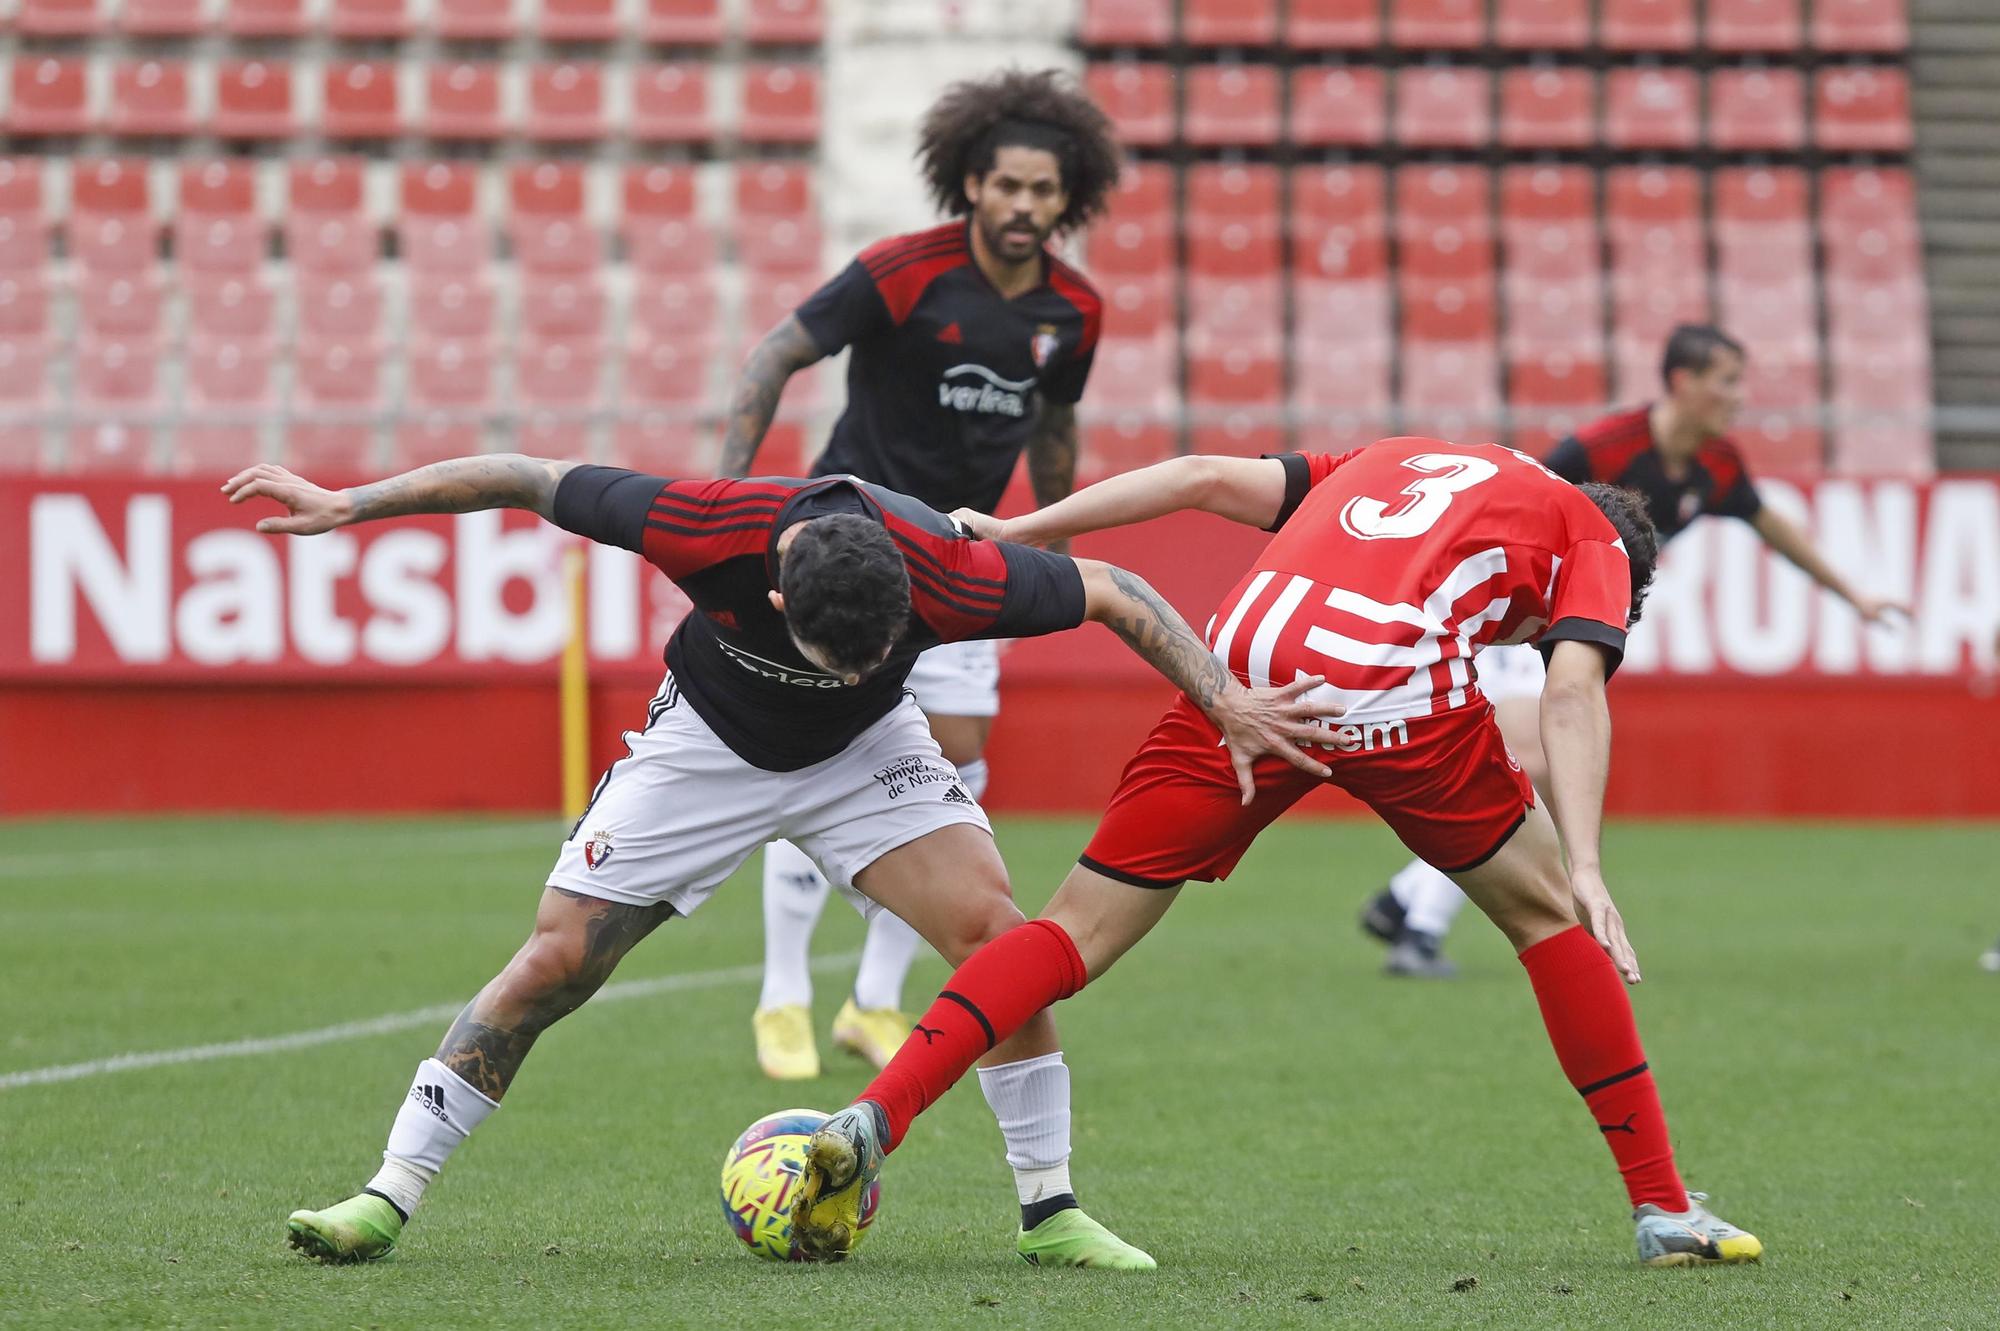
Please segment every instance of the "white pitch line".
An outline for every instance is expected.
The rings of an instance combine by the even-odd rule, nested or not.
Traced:
[[[336,1042],[430,1025],[456,1017],[465,1005],[460,1001],[287,1034],[164,1050],[121,1054],[106,1058],[0,1074],[0,1090],[65,1082],[113,1073],[230,1058],[289,1052]],[[746,965],[608,984],[589,1000],[589,1006],[761,980],[762,965]],[[860,959],[857,951],[815,957],[809,968],[818,971],[852,964]]]

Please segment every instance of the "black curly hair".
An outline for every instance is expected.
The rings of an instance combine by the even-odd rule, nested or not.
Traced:
[[[947,215],[958,216],[972,211],[964,190],[967,175],[983,176],[993,168],[1000,147],[1019,146],[1049,151],[1057,158],[1068,203],[1055,228],[1063,232],[1083,225],[1101,212],[1120,175],[1120,155],[1110,119],[1067,74],[1053,69],[1032,72],[1011,68],[983,79],[951,84],[926,114],[920,129],[917,155],[935,204]]]
[[[1658,559],[1659,543],[1657,530],[1641,494],[1632,489],[1596,482],[1589,482],[1578,486],[1609,519],[1624,545],[1630,568],[1630,605],[1628,627],[1639,622]]]
[[[781,558],[780,583],[786,622],[795,638],[812,646],[835,671],[866,674],[879,665],[907,626],[912,604],[906,565],[890,534],[882,525],[856,514],[835,514],[805,522]]]

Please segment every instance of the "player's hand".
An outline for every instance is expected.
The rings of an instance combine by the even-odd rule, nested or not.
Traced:
[[[950,514],[951,519],[975,537],[984,540],[1004,540],[1005,524],[1003,520],[970,508],[958,508]]]
[[[342,525],[351,513],[352,505],[345,492],[326,490],[277,465],[264,463],[249,468],[230,478],[221,488],[233,505],[254,497],[270,498],[287,509],[287,516],[262,518],[256,524],[256,530],[265,533],[305,535],[322,533]]]
[[[1580,870],[1571,873],[1571,888],[1579,916],[1592,935],[1604,949],[1627,984],[1634,985],[1642,980],[1635,952],[1630,943],[1620,913],[1612,900],[1600,873],[1592,870]]]
[[[1331,702],[1307,700],[1306,695],[1326,682],[1323,676],[1306,676],[1278,688],[1234,689],[1217,700],[1210,714],[1223,734],[1245,807],[1255,798],[1255,762],[1266,755],[1279,757],[1299,769],[1322,779],[1331,775],[1330,769],[1307,749],[1326,740],[1326,730],[1314,721],[1336,719],[1345,709]]]
[[[1853,607],[1864,622],[1872,624],[1889,624],[1899,619],[1907,623],[1912,617],[1912,610],[1907,604],[1884,598],[1862,596],[1853,601]]]

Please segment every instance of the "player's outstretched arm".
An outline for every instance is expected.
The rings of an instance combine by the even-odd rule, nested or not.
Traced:
[[[1540,731],[1548,766],[1548,798],[1551,814],[1567,850],[1571,888],[1581,918],[1630,984],[1642,978],[1620,915],[1604,883],[1601,866],[1601,825],[1604,793],[1608,776],[1611,728],[1605,692],[1606,662],[1600,649],[1586,641],[1557,641],[1551,654],[1540,709]]]
[[[1277,460],[1187,455],[1111,477],[1034,512],[1002,522],[970,510],[960,510],[952,515],[980,537],[1034,545],[1047,545],[1089,532],[1134,524],[1182,510],[1206,511],[1251,526],[1267,528],[1277,519],[1286,498],[1285,464]]]
[[[730,411],[719,470],[722,477],[740,478],[748,475],[756,454],[770,428],[786,383],[792,375],[823,358],[825,353],[795,315],[789,315],[757,344],[747,359],[732,391]]]
[[[1309,676],[1277,689],[1247,689],[1237,682],[1175,610],[1139,576],[1116,566],[1093,560],[1075,560],[1085,585],[1085,618],[1110,626],[1146,662],[1177,686],[1217,724],[1223,734],[1246,806],[1254,796],[1253,763],[1262,756],[1278,756],[1303,771],[1325,778],[1330,770],[1306,750],[1326,736],[1314,720],[1339,716],[1342,707],[1305,701],[1305,695],[1325,682],[1322,676]]]
[[[262,496],[285,506],[286,516],[261,518],[255,526],[259,532],[310,535],[365,521],[416,514],[462,513],[497,508],[522,508],[551,519],[556,489],[563,475],[577,464],[516,454],[490,454],[447,460],[366,485],[336,491],[321,487],[276,464],[258,464],[231,477],[221,488],[232,504]]]
[[[1910,618],[1910,607],[1887,598],[1872,597],[1860,593],[1830,566],[1796,525],[1766,504],[1749,521],[1766,544],[1821,585],[1849,603],[1865,622],[1884,623],[1893,615]]]

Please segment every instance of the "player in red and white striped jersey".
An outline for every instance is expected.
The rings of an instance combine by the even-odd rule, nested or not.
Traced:
[[[1620,979],[1636,984],[1640,969],[1599,867],[1599,833],[1610,746],[1604,684],[1617,665],[1658,554],[1653,527],[1636,493],[1602,485],[1574,486],[1526,456],[1500,447],[1402,437],[1337,457],[1296,454],[1256,460],[1189,456],[1109,480],[1028,516],[1003,523],[957,514],[986,536],[1039,544],[1192,507],[1279,532],[1208,625],[1211,649],[1240,681],[1325,681],[1305,696],[1343,709],[1321,742],[1330,780],[1370,804],[1417,856],[1444,867],[1510,939],[1528,973],[1559,1060],[1611,1148],[1634,1208],[1639,1255],[1651,1265],[1749,1261],[1762,1253],[1758,1240],[1712,1215],[1682,1187],[1656,1089]],[[1160,920],[1187,880],[1225,879],[1259,832],[1323,779],[1274,762],[1233,762],[1214,726],[1183,702],[1172,707],[1130,763],[1090,844],[1042,917],[1003,934],[961,966],[920,1024],[927,1041],[907,1043],[861,1097],[817,1133],[792,1223],[808,1244],[870,1180],[918,1113],[1018,1025],[1101,974]],[[1546,811],[1505,746],[1479,684],[1476,656],[1486,646],[1533,641],[1549,655],[1540,723],[1550,770]]]

